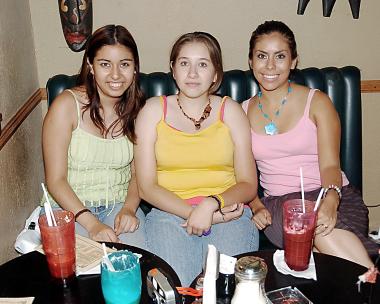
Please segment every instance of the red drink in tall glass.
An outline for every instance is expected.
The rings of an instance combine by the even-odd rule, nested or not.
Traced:
[[[284,202],[283,209],[283,233],[284,239],[285,261],[291,270],[302,271],[308,268],[312,247],[316,221],[316,214],[313,210],[314,206],[314,202],[305,200],[305,213],[303,213],[302,200],[300,199],[295,199]]]
[[[47,260],[49,270],[53,278],[65,285],[75,277],[75,265],[76,267],[75,258],[75,222],[73,213],[63,210],[54,211],[54,215],[58,226],[48,226],[46,215],[41,215],[39,219],[39,225],[41,232],[42,244]]]

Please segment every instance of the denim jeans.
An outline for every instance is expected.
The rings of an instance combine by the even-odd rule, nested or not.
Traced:
[[[214,245],[220,253],[232,256],[239,254],[258,250],[259,240],[258,230],[251,220],[252,214],[250,208],[244,208],[244,213],[240,218],[229,222],[212,225],[211,232],[208,236],[204,236],[188,235],[185,228],[181,227],[180,224],[184,223],[184,219],[163,211],[153,208],[146,218],[147,243],[149,251],[159,256],[171,265],[178,275],[183,286],[189,286],[193,280],[202,270],[203,262],[207,252],[208,244]]]
[[[140,221],[138,229],[132,233],[124,233],[118,236],[121,242],[130,245],[144,249],[147,249],[146,239],[145,224],[145,216],[141,208],[138,208],[136,214],[137,217]],[[116,216],[123,206],[123,203],[116,203],[115,205],[111,204],[106,208],[105,206],[93,207],[87,207],[98,220],[114,229],[114,221]],[[76,221],[75,226],[75,232],[80,235],[88,237],[88,233],[86,229],[78,223]],[[58,207],[54,207],[53,210],[62,210],[62,208]],[[44,208],[41,209],[41,214],[44,213]]]

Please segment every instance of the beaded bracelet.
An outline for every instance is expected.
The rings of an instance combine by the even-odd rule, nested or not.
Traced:
[[[336,191],[338,195],[340,200],[342,199],[342,194],[341,189],[337,186],[332,184],[330,185],[326,188],[324,188],[323,197],[324,198],[325,198],[329,190],[334,190]]]
[[[216,194],[212,196],[216,196],[217,198],[220,202],[221,203],[220,207],[222,210],[225,206],[225,201],[222,195],[218,194]]]
[[[219,194],[215,195],[210,195],[209,197],[213,198],[218,204],[218,210],[223,216],[224,214],[222,210],[223,206],[224,208],[224,200],[221,195],[217,195]]]
[[[74,217],[75,221],[77,221],[77,218],[81,215],[86,212],[88,212],[92,213],[89,209],[85,208],[81,210],[76,213]]]

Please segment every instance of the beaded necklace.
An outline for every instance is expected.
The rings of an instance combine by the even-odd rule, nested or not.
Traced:
[[[184,116],[188,119],[192,121],[194,125],[196,130],[198,130],[201,128],[201,124],[204,120],[208,118],[212,109],[211,104],[210,97],[208,98],[208,102],[202,113],[201,117],[197,120],[195,118],[191,117],[185,113],[181,105],[179,100],[179,96],[177,94],[177,103]]]
[[[272,119],[268,114],[263,111],[263,106],[260,100],[262,97],[262,93],[260,90],[258,93],[258,107],[265,118],[270,121],[269,123],[264,126],[265,132],[268,135],[274,135],[278,134],[278,129],[276,123],[273,121],[280,115],[280,111],[287,101],[287,98],[292,89],[290,85],[290,80],[288,80],[288,88],[287,93],[281,101],[279,106],[277,110],[275,111],[274,116]]]

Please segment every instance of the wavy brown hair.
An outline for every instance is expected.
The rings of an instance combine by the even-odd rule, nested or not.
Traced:
[[[130,32],[124,27],[120,25],[106,25],[95,31],[89,39],[87,43],[77,84],[85,87],[89,100],[87,104],[83,106],[84,111],[90,110],[90,117],[94,124],[100,130],[102,135],[106,135],[111,132],[120,121],[121,123],[121,130],[114,135],[115,137],[121,134],[128,137],[131,142],[136,143],[135,125],[135,121],[138,113],[145,103],[145,97],[139,86],[139,76],[140,66],[137,46]],[[130,86],[123,94],[115,106],[115,111],[118,117],[108,128],[105,126],[104,121],[100,113],[101,104],[99,95],[96,84],[95,79],[91,73],[89,62],[92,66],[97,53],[103,46],[121,44],[129,49],[133,55],[135,66],[135,72],[133,81]]]

